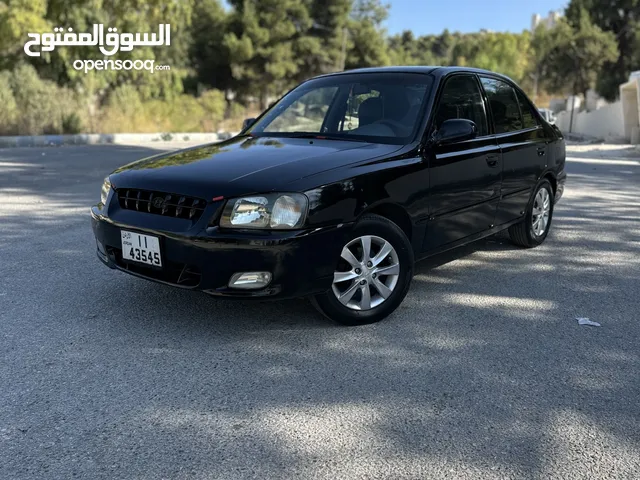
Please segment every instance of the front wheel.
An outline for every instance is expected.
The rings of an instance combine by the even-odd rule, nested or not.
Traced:
[[[328,291],[312,298],[312,302],[320,312],[329,318],[346,325],[360,325],[372,323],[382,320],[394,311],[406,296],[412,279],[414,258],[411,245],[405,234],[396,224],[385,218],[377,215],[366,215],[356,225],[350,239],[342,248],[340,258],[336,259],[336,264],[332,286]]]
[[[509,234],[512,241],[517,245],[529,248],[537,246],[543,242],[547,236],[550,228],[553,214],[553,201],[554,195],[552,185],[546,180],[542,180],[537,186],[533,196],[529,203],[523,220],[509,228]]]

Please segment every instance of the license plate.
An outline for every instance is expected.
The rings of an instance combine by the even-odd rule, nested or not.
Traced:
[[[162,266],[160,251],[159,239],[157,237],[121,230],[122,255],[123,259],[158,267]]]

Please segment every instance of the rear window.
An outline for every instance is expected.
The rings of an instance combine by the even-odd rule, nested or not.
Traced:
[[[523,123],[523,128],[533,128],[538,126],[538,120],[533,108],[530,103],[521,91],[516,91],[522,115]]]
[[[515,131],[523,129],[523,123],[520,112],[520,107],[518,103],[514,89],[507,83],[497,79],[481,77],[481,80],[487,95],[492,112],[495,128],[497,134]]]

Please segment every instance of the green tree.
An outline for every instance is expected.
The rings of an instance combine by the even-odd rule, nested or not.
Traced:
[[[536,29],[532,35],[529,54],[530,62],[530,77],[532,84],[532,96],[534,101],[536,101],[541,84],[549,83],[544,81],[552,74],[547,57],[554,46],[554,36],[551,31],[546,26],[541,24]]]
[[[541,63],[548,73],[546,79],[548,87],[553,91],[569,90],[573,94],[582,93],[586,96],[587,91],[595,85],[602,68],[607,62],[614,61],[618,55],[615,38],[611,32],[605,32],[591,22],[587,13],[583,11],[576,27],[563,20],[550,31],[549,47]]]
[[[23,48],[27,38],[27,33],[45,31],[52,27],[45,18],[47,7],[47,0],[0,0],[0,69],[13,68],[25,56]]]
[[[402,32],[401,34],[390,37],[388,42],[389,48],[389,56],[392,64],[397,65],[417,65],[421,64],[421,58],[418,41],[414,36],[413,32],[407,30]]]
[[[218,90],[213,89],[205,92],[199,97],[199,102],[204,109],[210,121],[216,124],[223,119],[226,107],[224,94]]]
[[[615,59],[608,59],[603,66],[597,84],[599,93],[610,100],[615,99],[619,94],[619,85],[627,81],[629,73],[640,68],[640,51],[638,47],[638,37],[640,30],[640,0],[571,0],[566,11],[566,16],[570,24],[576,28],[580,26],[583,11],[588,11],[592,21],[601,29],[614,35],[617,44],[618,54]]]
[[[225,35],[224,42],[229,51],[232,76],[238,83],[239,90],[246,95],[256,92],[262,109],[266,108],[270,97],[281,93],[288,87],[299,72],[299,61],[296,55],[301,39],[301,32],[307,31],[312,24],[306,5],[300,0],[237,0],[232,3],[235,9],[230,26],[230,33]]]
[[[11,74],[7,71],[2,71],[0,74],[0,104],[2,107],[0,110],[0,135],[7,135],[11,134],[16,121],[19,117],[18,105],[17,104],[10,84]]]
[[[302,35],[297,45],[298,49],[299,67],[300,73],[298,80],[302,80],[311,76],[338,71],[344,67],[348,37],[348,25],[352,2],[348,0],[309,0],[309,13],[311,20],[310,28]]]
[[[530,38],[528,33],[519,34],[486,32],[464,35],[459,37],[451,49],[451,59],[449,63],[463,65],[490,70],[504,74],[520,82],[527,76],[529,69],[529,61],[526,53],[529,48]]]
[[[196,3],[193,10],[191,26],[192,40],[189,50],[190,64],[195,71],[197,84],[222,90],[230,89],[233,85],[230,54],[225,42],[225,36],[228,32],[229,26],[229,16],[222,6],[219,0],[201,0]],[[195,88],[194,93],[199,89]]]
[[[90,94],[95,94],[100,101],[107,98],[111,90],[123,84],[135,85],[142,98],[164,98],[179,94],[182,90],[182,79],[186,76],[189,63],[187,52],[191,41],[189,29],[193,0],[174,2],[155,0],[136,1],[132,0],[113,1],[105,0],[50,0],[45,3],[46,8],[36,10],[41,17],[38,22],[33,16],[29,32],[51,32],[54,27],[71,27],[76,32],[91,32],[93,24],[104,24],[105,28],[114,27],[120,32],[157,32],[159,23],[171,23],[171,46],[151,47],[136,47],[130,52],[119,51],[109,59],[151,60],[170,65],[172,70],[152,74],[145,70],[103,70],[92,76],[74,69],[73,63],[76,59],[99,60],[106,58],[97,47],[90,46],[59,47],[51,52],[43,52],[40,57],[21,57],[21,61],[28,61],[35,67],[41,77],[54,81],[60,85],[69,86]],[[30,3],[37,4],[41,1],[24,0],[25,4]],[[27,38],[25,33],[21,41],[23,45]]]
[[[448,29],[445,29],[442,34],[433,39],[432,47],[432,51],[436,57],[436,58],[441,59],[441,64],[448,65],[452,64],[452,51],[456,41],[455,37],[450,33]]]
[[[0,79],[5,85],[3,96],[7,104],[3,104],[3,109],[7,110],[8,115],[5,119],[12,122],[2,128],[17,135],[31,135],[65,133],[63,128],[70,125],[78,120],[70,121],[78,108],[76,100],[72,92],[67,89],[58,87],[53,81],[41,80],[33,66],[24,63],[16,66],[10,74],[6,73],[0,74]],[[11,90],[12,96],[6,90],[7,85]],[[13,109],[15,114],[10,115]]]
[[[349,35],[345,68],[350,69],[356,68],[389,65],[390,61],[386,39],[386,33],[382,27],[382,23],[388,16],[388,6],[381,4],[379,0],[355,0],[348,26]]]

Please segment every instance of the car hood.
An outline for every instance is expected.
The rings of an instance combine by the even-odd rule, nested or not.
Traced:
[[[264,137],[242,137],[233,138],[224,142],[202,146],[150,157],[119,168],[110,177],[115,188],[132,188],[186,194],[207,199],[218,196],[231,197],[251,193],[285,190],[287,183],[332,169],[389,154],[400,149],[399,145],[376,144],[336,140]]]

